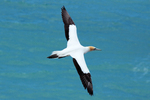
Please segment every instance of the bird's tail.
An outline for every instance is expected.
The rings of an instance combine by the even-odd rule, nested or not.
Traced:
[[[52,59],[50,58],[62,58],[68,56],[66,55],[61,55],[61,52],[60,54],[61,51],[53,51],[51,55],[46,58]]]
[[[54,54],[47,57],[48,58],[58,58],[58,55],[56,54]]]
[[[58,58],[59,56],[58,57],[59,51],[53,51],[51,55],[46,58]]]

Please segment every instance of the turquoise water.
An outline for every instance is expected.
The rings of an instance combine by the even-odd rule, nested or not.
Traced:
[[[73,100],[150,100],[150,32],[150,7],[149,9],[150,2],[147,0],[110,0],[108,1],[104,0],[80,1],[82,0],[71,1],[67,0],[63,1],[49,0],[1,0],[0,3],[0,58],[0,100]],[[93,45],[103,50],[100,52],[91,52],[85,55],[86,62],[91,73],[94,87],[94,96],[90,96],[83,87],[73,64],[71,57],[69,57],[62,59],[54,59],[52,60],[45,58],[50,55],[53,50],[60,50],[66,47],[66,42],[63,23],[61,17],[61,11],[60,9],[64,4],[65,6],[78,28],[78,36],[81,44],[86,46]]]

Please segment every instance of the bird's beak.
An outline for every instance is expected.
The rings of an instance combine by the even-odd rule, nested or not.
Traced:
[[[95,48],[94,50],[103,51],[101,49]]]

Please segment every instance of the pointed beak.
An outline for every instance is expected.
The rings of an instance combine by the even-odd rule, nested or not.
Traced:
[[[95,48],[94,50],[103,51],[101,49]]]

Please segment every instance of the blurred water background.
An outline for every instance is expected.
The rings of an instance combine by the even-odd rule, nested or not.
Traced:
[[[58,1],[54,0],[1,0],[0,3],[0,100],[150,100],[150,5],[150,0],[90,0],[62,0]],[[64,33],[64,28],[61,16],[61,7],[64,5],[77,26],[79,39],[82,45],[87,46],[92,45],[101,49],[101,52],[91,52],[85,55],[86,62],[91,73],[94,87],[94,96],[90,96],[83,87],[72,61],[71,56],[63,59],[47,59],[46,57],[50,55],[53,50],[60,50],[66,47],[66,41]]]

